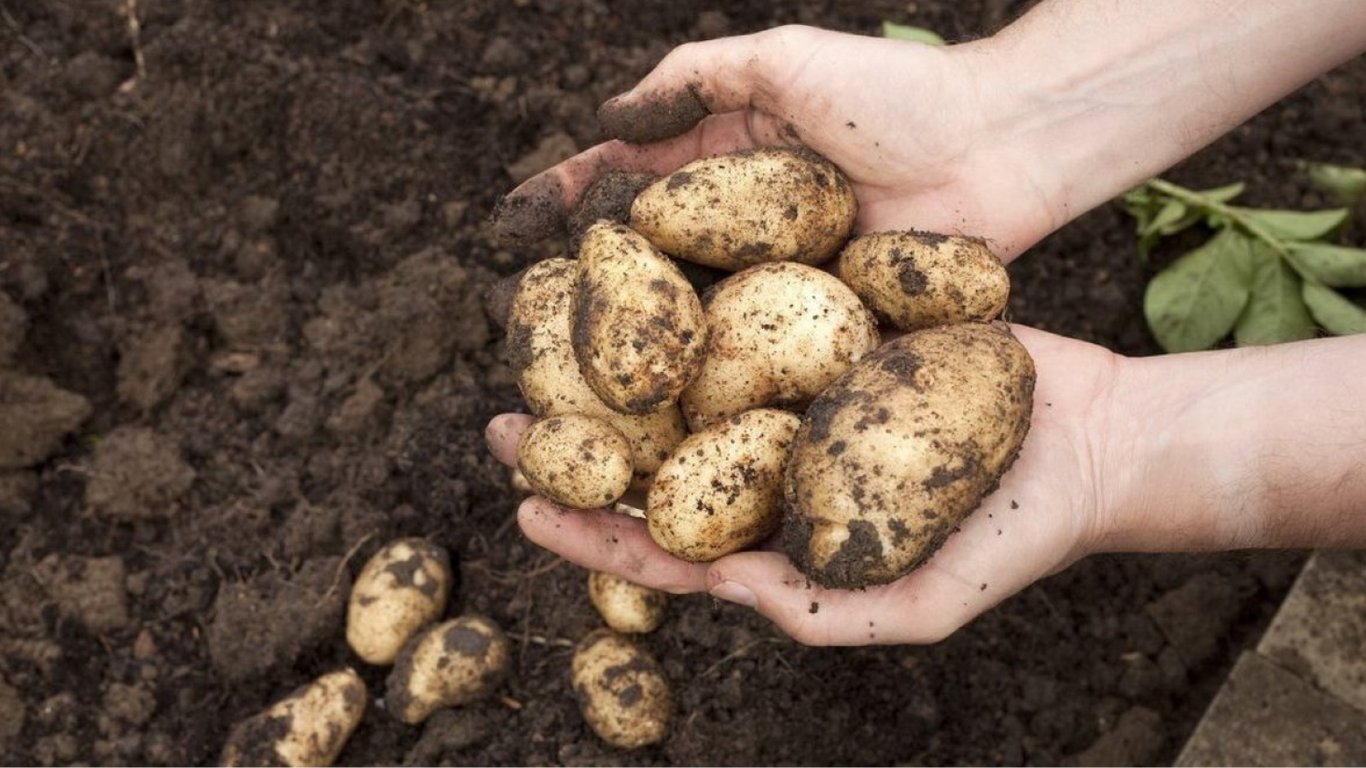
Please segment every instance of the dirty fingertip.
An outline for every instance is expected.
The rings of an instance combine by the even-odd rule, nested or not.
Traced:
[[[602,128],[606,135],[634,144],[651,143],[678,136],[690,130],[710,113],[695,85],[690,84],[676,91],[646,96],[622,95],[610,99],[599,108],[597,115]]]
[[[565,231],[566,217],[562,189],[559,181],[549,174],[543,174],[528,181],[498,202],[493,212],[493,234],[498,243],[505,246],[526,245],[561,234]]]

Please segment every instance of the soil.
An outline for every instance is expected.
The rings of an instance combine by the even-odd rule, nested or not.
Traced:
[[[581,0],[379,0],[215,2],[211,0],[38,0],[0,4],[0,693],[0,763],[215,763],[230,727],[322,672],[353,663],[379,697],[385,672],[359,663],[344,645],[341,607],[353,573],[387,539],[421,535],[451,550],[460,581],[448,613],[481,612],[502,624],[514,643],[515,667],[501,697],[436,716],[424,727],[402,725],[375,702],[341,756],[344,763],[1164,763],[1172,759],[1239,651],[1254,642],[1302,562],[1298,553],[1095,557],[1030,588],[936,646],[813,650],[792,643],[748,611],[700,596],[672,599],[665,625],[645,639],[675,687],[680,716],[663,745],[627,754],[604,747],[582,723],[569,684],[570,645],[600,624],[585,594],[585,573],[522,541],[512,518],[518,495],[483,447],[487,417],[519,404],[482,297],[497,280],[564,248],[564,240],[513,249],[496,247],[487,221],[500,193],[537,168],[600,139],[596,106],[627,87],[677,43],[796,21],[873,34],[885,18],[934,28],[953,41],[984,35],[1021,9],[1008,3],[897,0],[727,3]],[[1071,224],[1016,264],[1010,318],[1136,355],[1156,352],[1139,311],[1146,277],[1125,214],[1108,206]],[[1244,179],[1251,202],[1290,207],[1325,203],[1292,172],[1295,158],[1366,164],[1361,138],[1366,62],[1357,61],[1273,108],[1172,174],[1178,182],[1209,186]],[[136,39],[121,8],[137,6]]]

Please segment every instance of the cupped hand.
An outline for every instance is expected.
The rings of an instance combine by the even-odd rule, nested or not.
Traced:
[[[1022,122],[1014,118],[1012,90],[998,85],[995,59],[972,45],[938,47],[790,25],[751,35],[681,45],[633,89],[605,103],[598,113],[606,132],[618,138],[586,151],[525,182],[502,201],[495,215],[495,230],[505,242],[527,242],[555,234],[589,185],[608,169],[668,173],[695,159],[754,146],[803,144],[825,155],[850,177],[860,205],[858,232],[911,229],[985,237],[998,257],[1009,260],[1067,220],[1042,191],[1052,186],[1035,177],[1040,165],[1010,141]]]
[[[761,549],[728,555],[712,563],[687,563],[668,554],[651,540],[644,521],[604,510],[569,511],[536,496],[524,501],[517,515],[527,538],[584,567],[613,573],[642,584],[676,593],[703,592],[756,609],[799,642],[814,645],[857,645],[881,643],[927,643],[942,639],[984,611],[1038,579],[1063,568],[1093,550],[1101,538],[1101,466],[1113,441],[1114,405],[1108,400],[1121,359],[1102,348],[1016,325],[1011,329],[1034,357],[1037,373],[1032,425],[1019,457],[997,488],[927,563],[892,584],[861,590],[823,589],[809,582],[781,552]],[[486,434],[495,457],[515,466],[517,438],[533,419],[507,413],[492,420]]]

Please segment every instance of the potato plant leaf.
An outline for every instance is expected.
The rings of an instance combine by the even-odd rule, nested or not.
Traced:
[[[931,30],[915,26],[899,24],[884,20],[882,27],[883,36],[890,39],[907,40],[935,46],[943,46],[947,43],[941,36]]]
[[[1307,212],[1283,210],[1232,208],[1237,212],[1276,238],[1294,241],[1306,241],[1320,238],[1337,228],[1346,218],[1349,212],[1345,209],[1333,209]]]
[[[1315,320],[1327,330],[1336,335],[1348,335],[1366,332],[1366,311],[1353,302],[1332,289],[1313,281],[1304,281],[1302,296]]]
[[[1295,257],[1296,264],[1304,268],[1309,275],[1327,286],[1342,287],[1366,287],[1366,249],[1347,247],[1318,242],[1293,242],[1286,245]]]
[[[1302,165],[1312,186],[1334,197],[1341,204],[1350,205],[1366,196],[1366,169],[1325,163],[1314,163],[1310,162]]]
[[[1195,351],[1211,347],[1233,329],[1248,301],[1250,288],[1247,239],[1235,230],[1227,229],[1221,231],[1203,246],[1181,257],[1151,281],[1145,293],[1144,310],[1149,324],[1159,344],[1169,352]]]
[[[1238,320],[1235,330],[1235,340],[1239,346],[1271,344],[1312,338],[1317,330],[1301,295],[1302,279],[1290,266],[1266,245],[1255,241],[1249,241],[1249,255],[1251,262],[1251,295],[1245,308]]]

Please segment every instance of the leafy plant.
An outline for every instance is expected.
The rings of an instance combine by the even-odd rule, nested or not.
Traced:
[[[908,40],[931,45],[941,46],[946,45],[946,41],[939,35],[931,30],[919,27],[899,24],[884,20],[882,27],[883,36],[890,39]]]
[[[1324,242],[1346,219],[1349,211],[1341,208],[1309,212],[1249,208],[1231,204],[1245,189],[1241,183],[1200,191],[1191,190],[1158,178],[1126,193],[1121,202],[1136,219],[1140,253],[1145,259],[1158,240],[1202,223],[1214,231],[1210,240],[1182,256],[1150,281],[1144,299],[1145,316],[1159,344],[1170,353],[1208,349],[1232,333],[1238,346],[1266,344],[1311,338],[1318,326],[1335,335],[1366,332],[1366,311],[1334,289],[1366,286],[1366,250]]]
[[[1324,163],[1302,162],[1298,165],[1306,174],[1311,185],[1331,196],[1341,205],[1352,205],[1366,196],[1366,169]]]

